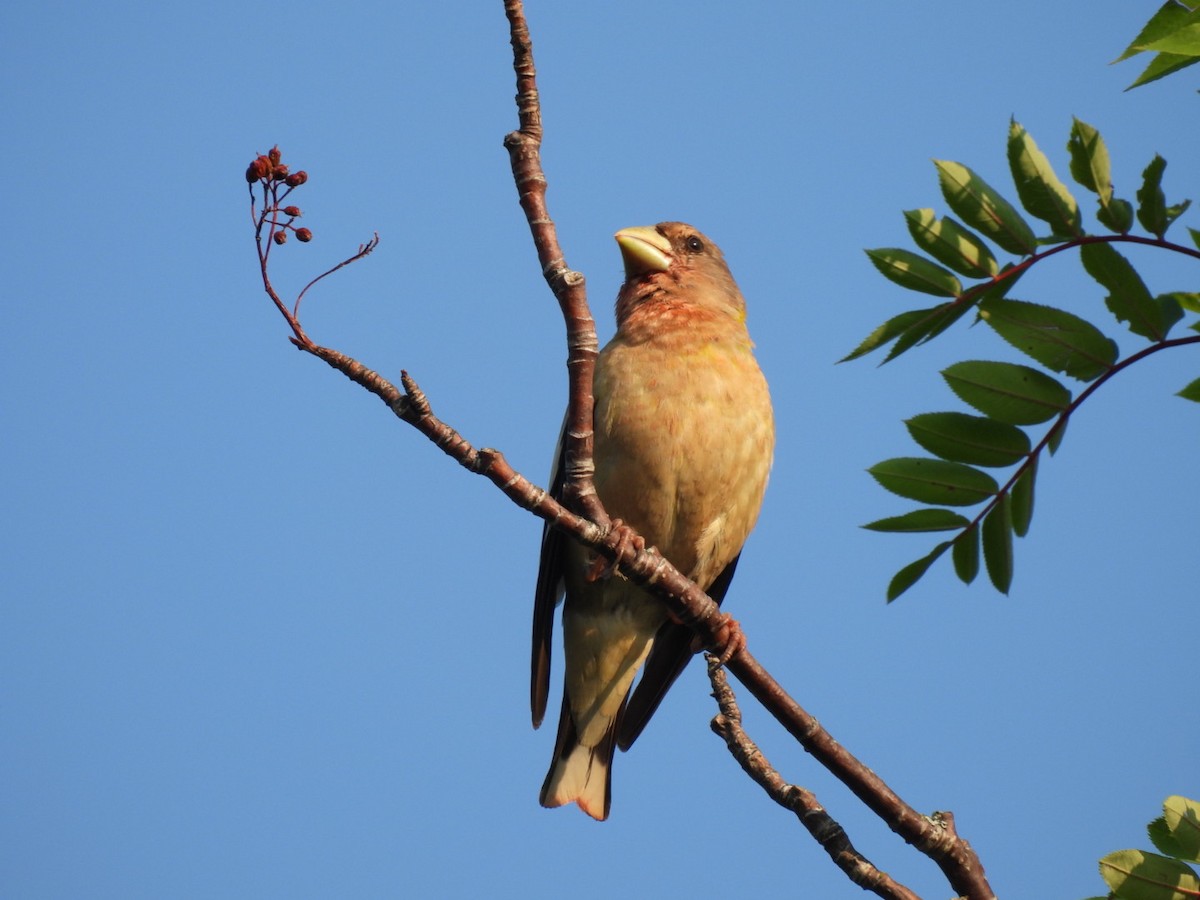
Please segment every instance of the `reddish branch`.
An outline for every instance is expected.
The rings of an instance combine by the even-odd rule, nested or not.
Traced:
[[[929,322],[947,315],[957,316],[980,301],[990,290],[1007,282],[1012,282],[1035,264],[1058,253],[1090,244],[1133,243],[1156,247],[1200,259],[1200,251],[1170,242],[1160,237],[1151,238],[1127,234],[1085,235],[1056,245],[1047,250],[1031,254],[943,304],[930,310],[929,314],[910,327],[917,329],[925,327]],[[1010,495],[1018,481],[1032,468],[1036,467],[1041,453],[1065,428],[1070,417],[1095,391],[1121,371],[1149,356],[1166,349],[1200,342],[1200,335],[1169,339],[1161,335],[1153,344],[1108,367],[1106,371],[1078,394],[1058,416],[1039,441],[1028,453],[1023,461],[970,522],[962,527],[954,540],[959,540],[979,526],[992,511]]]
[[[568,333],[570,386],[567,437],[567,472],[574,477],[587,478],[586,491],[577,498],[600,506],[589,481],[592,470],[592,377],[597,345],[593,321],[587,307],[583,278],[566,267],[545,202],[546,180],[539,157],[542,128],[531,42],[521,0],[504,0],[514,54],[520,129],[506,138],[518,191],[545,275],[563,311]],[[883,781],[842,747],[764,670],[743,645],[727,663],[731,671],[792,735],[902,837],[938,862],[956,893],[978,900],[994,897],[974,850],[954,832],[952,817],[936,820],[922,815],[903,802]],[[591,544],[617,563],[623,573],[639,584],[654,588],[675,618],[694,629],[707,649],[718,652],[726,647],[729,636],[728,620],[708,596],[653,550],[635,552],[628,542],[623,544],[611,533],[601,545]],[[574,507],[591,515],[592,506]],[[607,516],[596,520],[606,525]]]
[[[599,345],[587,300],[584,275],[567,267],[545,200],[547,182],[539,160],[543,131],[531,40],[520,0],[506,0],[505,8],[509,23],[517,90],[519,129],[505,138],[519,200],[531,232],[542,271],[561,308],[567,330],[569,398],[563,437],[565,450],[564,497],[569,506],[604,526],[609,520],[594,490],[592,381]]]
[[[289,310],[267,276],[270,247],[284,243],[299,211],[280,205],[293,186],[276,150],[257,159],[248,172],[264,288],[293,331],[290,340],[298,349],[313,354],[380,398],[397,416],[414,427],[464,467],[493,481],[511,500],[613,561],[628,578],[651,589],[664,601],[673,617],[691,627],[707,649],[719,652],[729,646],[731,622],[705,593],[652,549],[643,550],[622,531],[612,529],[592,485],[592,378],[598,345],[582,275],[567,267],[545,202],[546,180],[540,161],[542,130],[531,43],[520,0],[505,0],[514,55],[520,128],[505,139],[519,196],[546,279],[560,305],[567,331],[570,392],[566,436],[568,486],[562,503],[517,473],[497,449],[476,449],[454,429],[433,414],[429,401],[407,372],[402,373],[401,388],[341,352],[315,344],[299,325],[299,301]],[[906,841],[937,861],[955,892],[972,900],[990,900],[994,897],[972,848],[956,834],[950,814],[922,815],[902,801],[876,775],[836,742],[763,668],[742,644],[728,662],[728,668],[801,745],[844,783]],[[860,875],[854,880],[883,897],[910,898],[914,895],[870,868],[823,810],[820,822],[810,816],[818,808],[812,795],[790,787],[791,805],[809,828],[816,822],[824,847],[838,846],[836,860],[844,856]],[[378,243],[377,236],[324,275],[368,255]],[[733,742],[733,747],[752,747],[741,734]],[[261,191],[262,209],[256,207],[256,186]]]
[[[811,791],[785,781],[771,765],[743,729],[741,713],[718,658],[710,653],[706,656],[709,676],[720,712],[711,722],[711,729],[725,740],[731,754],[744,770],[777,804],[792,812],[853,883],[889,900],[920,900],[917,895],[878,869],[856,850],[842,827],[830,817]]]
[[[1036,466],[1041,453],[1066,426],[1071,415],[1097,390],[1105,383],[1120,372],[1143,359],[1163,350],[1185,345],[1200,343],[1200,335],[1169,339],[1164,338],[1112,365],[1100,376],[1077,395],[1057,417],[1054,423],[1028,453],[1024,460],[971,521],[961,529],[959,537],[978,527],[988,514],[1008,496],[1022,476],[1031,468]],[[1178,248],[1186,252],[1188,248]]]
[[[1059,243],[1046,250],[1033,253],[981,282],[970,287],[950,300],[929,309],[927,315],[908,326],[904,333],[935,334],[977,304],[994,289],[1002,286],[1005,282],[1014,283],[1017,278],[1036,264],[1053,255],[1090,244],[1130,243],[1151,246],[1200,259],[1200,251],[1156,237],[1152,238],[1128,234],[1112,234],[1108,235],[1085,235]],[[943,321],[929,333],[930,325],[939,319]]]

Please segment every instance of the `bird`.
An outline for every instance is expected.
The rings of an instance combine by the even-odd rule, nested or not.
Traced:
[[[745,301],[718,246],[694,227],[677,221],[622,229],[615,234],[626,274],[616,300],[616,332],[597,357],[593,384],[595,489],[609,516],[626,524],[720,604],[727,591],[744,544],[758,518],[774,455],[774,420],[767,382],[759,367],[747,329]],[[697,649],[690,629],[670,619],[662,602],[566,535],[546,525],[543,533],[533,615],[531,705],[534,728],[541,725],[547,706],[555,610],[561,600],[565,679],[555,750],[539,799],[544,807],[575,803],[593,819],[606,820],[611,806],[611,767],[616,745],[628,750]],[[561,443],[551,491],[561,498],[564,468]],[[645,671],[630,697],[633,678],[645,661]]]

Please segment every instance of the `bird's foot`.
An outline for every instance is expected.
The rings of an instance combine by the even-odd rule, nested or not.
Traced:
[[[723,667],[735,656],[745,649],[747,641],[739,622],[727,613],[721,613],[722,621],[717,631],[717,643],[713,650],[718,666]]]
[[[619,518],[615,518],[610,521],[609,533],[617,535],[616,560],[624,555],[627,550],[632,548],[635,553],[640,553],[646,549],[645,539]],[[589,582],[593,582],[610,577],[617,572],[617,563],[609,560],[602,556],[597,556],[586,577]]]

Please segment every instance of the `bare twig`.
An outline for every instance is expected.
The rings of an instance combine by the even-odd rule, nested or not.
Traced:
[[[841,825],[828,814],[811,791],[785,781],[771,765],[743,729],[741,712],[718,657],[707,653],[706,658],[709,677],[720,712],[712,720],[711,729],[724,739],[730,752],[742,768],[777,804],[792,812],[853,883],[888,900],[920,900],[917,895],[878,869],[856,850]]]
[[[298,319],[300,303],[307,291],[320,281],[338,270],[359,260],[370,254],[379,245],[379,237],[377,231],[368,242],[360,245],[356,253],[312,279],[298,294],[292,312],[293,317]]]
[[[506,136],[504,143],[510,155],[514,181],[534,241],[542,271],[561,308],[567,330],[569,397],[564,433],[565,467],[564,498],[569,506],[604,526],[610,522],[594,489],[592,381],[599,345],[587,300],[584,275],[567,267],[545,200],[547,182],[539,159],[543,132],[531,41],[521,0],[506,0],[505,9],[509,24],[517,86],[518,130]]]

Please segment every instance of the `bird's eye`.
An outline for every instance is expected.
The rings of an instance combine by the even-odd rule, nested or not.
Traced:
[[[703,241],[699,237],[692,235],[686,238],[685,243],[687,250],[693,253],[700,253],[705,249]]]

